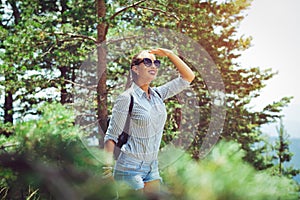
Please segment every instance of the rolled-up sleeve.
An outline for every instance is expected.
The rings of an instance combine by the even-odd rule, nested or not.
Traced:
[[[122,132],[124,128],[128,113],[129,112],[130,96],[130,95],[126,93],[121,95],[117,98],[117,99],[113,107],[111,121],[110,119],[109,125],[104,138],[104,142],[106,142],[108,140],[113,140],[116,144],[118,140],[118,137]]]
[[[170,81],[165,84],[158,87],[157,86],[157,90],[161,96],[162,99],[164,100],[169,98],[179,93],[185,89],[189,87],[190,83],[190,82],[184,79],[180,76]]]

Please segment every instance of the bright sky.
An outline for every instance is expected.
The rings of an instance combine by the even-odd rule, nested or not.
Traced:
[[[278,75],[266,82],[267,86],[261,91],[261,96],[253,102],[255,108],[260,109],[268,104],[279,100],[285,96],[294,96],[292,102],[282,111],[285,116],[283,120],[286,131],[292,137],[300,137],[300,50],[300,0],[287,0],[283,1],[277,0],[253,0],[252,7],[246,12],[248,14],[241,24],[239,33],[254,37],[252,41],[253,46],[248,50],[243,53],[239,62],[244,66],[259,67],[263,69],[268,68],[272,68],[275,72],[278,71]],[[277,135],[276,127],[280,124],[274,124],[276,125],[263,127],[263,131],[271,135]]]

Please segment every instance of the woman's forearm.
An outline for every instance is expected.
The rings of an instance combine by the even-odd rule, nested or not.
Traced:
[[[107,140],[104,144],[104,148],[105,152],[109,153],[108,154],[105,161],[105,165],[110,166],[113,164],[113,154],[115,146],[115,142],[111,140]]]
[[[110,140],[107,140],[104,145],[104,150],[109,153],[113,153],[115,145],[114,141]]]
[[[182,77],[183,78],[188,81],[191,82],[192,82],[195,77],[195,75],[193,71],[188,67],[186,63],[175,54],[172,52],[168,54],[168,57],[170,60],[175,66],[178,70]]]
[[[158,49],[153,49],[148,52],[154,54],[155,54],[159,56],[167,56],[170,60],[175,66],[178,70],[183,79],[188,80],[186,81],[192,82],[195,77],[195,76],[194,72],[190,69],[186,63],[170,50],[162,48],[156,48]]]

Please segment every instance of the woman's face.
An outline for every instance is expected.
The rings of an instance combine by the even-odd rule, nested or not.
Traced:
[[[138,65],[133,66],[132,69],[137,75],[138,79],[138,82],[145,84],[149,84],[151,81],[155,79],[157,75],[158,69],[153,63],[156,59],[154,54],[151,54],[146,51],[143,51],[138,57],[139,60],[143,60],[141,59],[147,58],[151,59],[152,63],[152,65],[148,67],[142,62]]]

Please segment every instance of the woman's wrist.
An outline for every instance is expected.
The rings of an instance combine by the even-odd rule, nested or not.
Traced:
[[[170,57],[175,56],[177,55],[172,51],[170,50],[166,50],[166,53],[165,51],[166,56],[170,58]]]
[[[104,162],[104,166],[113,166],[114,165],[114,161],[113,154],[112,153],[108,153],[106,157]]]
[[[176,55],[171,50],[162,48],[156,48],[158,49],[153,49],[149,51],[149,53],[154,54],[158,56],[163,56],[172,57],[172,55]]]

